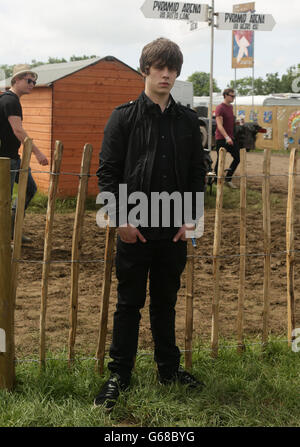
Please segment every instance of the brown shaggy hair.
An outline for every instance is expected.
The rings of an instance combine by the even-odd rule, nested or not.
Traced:
[[[142,73],[149,74],[149,70],[152,65],[154,65],[158,68],[162,68],[166,66],[171,70],[176,70],[177,74],[177,78],[180,75],[183,62],[183,56],[181,51],[178,45],[170,40],[165,38],[161,37],[149,43],[143,48],[142,53],[140,59],[140,69]]]

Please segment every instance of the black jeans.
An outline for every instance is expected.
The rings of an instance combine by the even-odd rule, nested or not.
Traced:
[[[226,181],[231,181],[233,175],[236,169],[240,162],[240,156],[239,149],[236,143],[233,140],[233,145],[231,145],[227,144],[225,139],[220,139],[222,140],[216,140],[216,144],[217,158],[215,166],[215,170],[214,168],[216,174],[218,173],[219,151],[220,148],[223,147],[227,150],[226,151],[230,153],[233,158],[233,160],[227,172],[225,177]]]
[[[175,306],[177,299],[177,292],[180,287],[180,277],[186,263],[186,242],[182,241],[174,242],[170,240],[150,240],[145,243],[139,241],[133,244],[123,243],[118,236],[116,260],[116,272],[118,280],[118,300],[114,318],[113,337],[110,349],[110,355],[113,360],[109,363],[108,367],[111,372],[117,372],[125,380],[129,379],[133,367],[138,345],[139,322],[141,317],[140,310],[145,305],[147,278],[149,272],[150,314],[151,329],[155,345],[154,358],[157,363],[159,372],[164,377],[170,377],[178,368],[180,360],[180,353],[175,340]]]
[[[29,168],[27,186],[26,190],[25,205],[25,210],[26,210],[30,202],[34,196],[37,190],[37,187],[31,173],[31,168]],[[11,159],[10,164],[11,173],[10,171],[11,183],[11,196],[13,193],[14,183],[19,183],[19,174],[18,170],[20,170],[21,163],[21,159]],[[13,202],[12,207],[12,211],[14,215],[16,213],[17,203],[17,197]]]

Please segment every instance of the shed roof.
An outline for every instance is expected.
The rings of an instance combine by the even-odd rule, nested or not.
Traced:
[[[107,56],[103,58],[99,57],[87,59],[86,60],[74,61],[65,63],[45,64],[32,68],[38,75],[37,86],[50,86],[54,82],[65,77],[70,75],[82,69],[95,64],[102,60],[115,61],[113,60],[120,62],[128,67],[132,70],[138,72],[134,69],[123,62],[112,56]],[[11,86],[11,77],[4,80],[2,86],[3,87],[7,88]]]

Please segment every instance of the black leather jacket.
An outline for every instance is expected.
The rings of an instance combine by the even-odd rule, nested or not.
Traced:
[[[127,184],[128,196],[134,191],[142,191],[149,196],[151,179],[158,139],[157,107],[143,92],[138,99],[117,107],[113,112],[105,128],[102,148],[99,157],[99,167],[97,173],[100,192],[105,191],[111,192],[118,198],[119,183]],[[179,192],[200,192],[204,191],[206,169],[203,158],[203,151],[200,131],[196,112],[178,104],[171,97],[171,113],[173,118],[171,122],[171,133],[174,145],[176,179]]]

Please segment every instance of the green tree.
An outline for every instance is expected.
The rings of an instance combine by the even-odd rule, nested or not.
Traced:
[[[293,92],[293,81],[300,76],[300,63],[296,64],[298,65],[294,65],[288,68],[287,73],[282,75],[281,82],[281,88],[283,93],[289,92]],[[294,92],[297,93],[297,91]]]
[[[13,71],[13,67],[14,66],[5,64],[0,66],[0,70],[3,70],[4,74],[4,77],[7,78],[12,76]]]
[[[32,60],[30,66],[32,68],[42,65],[48,64],[59,63],[65,63],[68,61],[64,58],[52,57],[48,57],[48,62],[38,61],[35,59]],[[11,77],[13,73],[13,68],[15,64],[11,65],[3,64],[5,65],[0,65],[0,70],[4,70],[4,77],[7,78]],[[70,57],[69,61],[76,61],[89,59],[97,57],[96,55],[87,56],[87,55],[80,56],[76,56],[74,55]],[[0,81],[1,79],[1,73],[0,75]]]
[[[288,68],[286,74],[283,74],[280,79],[278,72],[274,73],[267,73],[265,79],[261,78],[261,77],[254,79],[254,95],[266,95],[274,93],[292,93],[295,86],[293,87],[295,79],[299,77],[300,73],[300,64],[292,66]],[[236,84],[233,80],[227,86],[235,89],[238,95],[244,96],[252,94],[252,77],[247,77],[236,80]],[[299,86],[296,86],[296,89],[299,90]]]
[[[265,93],[266,95],[274,93],[282,93],[281,80],[278,75],[278,72],[275,73],[268,73],[266,74],[265,87]]]
[[[48,57],[48,62],[46,63],[50,64],[61,63],[65,63],[68,61],[64,58]]]
[[[193,87],[194,95],[197,96],[209,96],[210,77],[209,73],[203,72],[194,72],[193,74],[188,77],[187,81],[188,81],[193,83]],[[215,80],[213,80],[213,91],[216,92],[220,92],[221,90],[219,89]]]
[[[252,87],[252,77],[248,76],[250,77],[240,78],[242,79],[237,79],[236,82],[232,80],[227,86],[228,87],[235,89],[236,93],[241,96],[245,96],[253,94],[252,93],[252,89],[254,86],[254,95],[265,95],[265,81],[261,77],[254,79],[254,84]]]
[[[70,61],[77,61],[90,59],[98,57],[96,55],[86,56],[88,55],[78,56],[73,55],[70,57]]]

